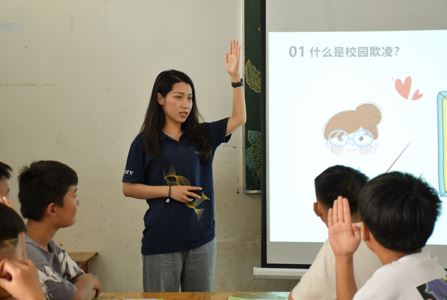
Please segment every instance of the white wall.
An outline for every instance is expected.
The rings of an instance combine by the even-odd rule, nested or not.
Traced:
[[[68,164],[78,172],[80,204],[76,225],[60,231],[54,238],[68,250],[97,250],[100,254],[91,265],[90,270],[101,277],[104,291],[123,291],[142,290],[140,244],[146,202],[123,197],[121,190],[121,179],[129,145],[142,123],[150,90],[156,75],[162,70],[172,68],[183,70],[192,77],[196,86],[199,109],[206,120],[212,120],[229,115],[231,110],[231,94],[230,81],[223,67],[224,54],[229,40],[234,37],[241,39],[243,1],[237,0],[162,0],[103,0],[43,0],[39,1],[3,0],[0,4],[0,159],[11,165],[17,175],[21,167],[35,160],[48,159],[59,160]],[[257,280],[252,279],[252,266],[260,264],[261,205],[259,196],[247,196],[241,193],[242,179],[242,131],[238,129],[229,143],[219,149],[214,163],[218,256],[215,290],[289,290],[294,282]],[[12,195],[17,195],[17,183],[12,179]]]

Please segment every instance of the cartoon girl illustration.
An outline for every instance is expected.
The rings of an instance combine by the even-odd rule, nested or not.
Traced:
[[[381,119],[381,112],[375,104],[365,103],[360,105],[354,110],[350,110],[342,111],[332,116],[327,123],[324,130],[324,137],[333,154],[340,155],[344,150],[349,151],[354,151],[358,150],[362,154],[366,155],[375,149],[374,142],[378,137],[378,130],[377,126]]]

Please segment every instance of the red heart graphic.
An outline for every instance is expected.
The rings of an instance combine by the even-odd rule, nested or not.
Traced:
[[[395,82],[395,87],[397,91],[403,98],[408,99],[411,87],[412,81],[411,77],[409,76],[408,75],[405,79],[405,81],[403,82],[399,79],[398,78]]]
[[[422,98],[423,94],[420,93],[419,89],[415,91],[412,97],[412,100],[418,100]]]

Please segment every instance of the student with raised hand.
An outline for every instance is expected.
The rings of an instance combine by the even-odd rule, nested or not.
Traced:
[[[27,220],[26,248],[28,255],[38,269],[40,278],[46,287],[48,299],[91,299],[99,295],[101,286],[98,278],[90,273],[84,273],[68,254],[53,241],[53,237],[60,228],[68,227],[74,224],[79,200],[77,196],[77,189],[78,177],[74,170],[62,163],[55,161],[37,161],[22,170],[19,176],[19,199],[22,214]]]
[[[316,198],[314,205],[314,212],[327,226],[328,222],[328,212],[337,197],[342,196],[347,198],[352,208],[351,215],[354,222],[360,222],[360,218],[357,211],[358,200],[361,189],[364,187],[368,180],[367,176],[357,170],[350,167],[340,165],[336,165],[326,169],[314,179],[314,183]],[[327,239],[318,253],[309,269],[300,280],[289,295],[289,299],[300,300],[314,300],[318,299],[325,300],[336,299],[335,256]],[[362,243],[354,256],[354,268],[355,280],[359,286],[362,286],[371,275],[380,267],[381,263],[373,253]]]
[[[26,227],[19,215],[10,207],[0,203],[0,299],[10,299],[10,297],[20,300],[41,300],[46,298],[39,280],[38,274],[33,262],[27,259],[25,248],[25,235]]]
[[[380,175],[373,179],[365,186],[360,195],[359,211],[363,222],[361,229],[352,224],[349,204],[347,199],[339,197],[329,212],[328,221],[330,242],[334,252],[336,260],[337,299],[381,299],[385,300],[440,299],[447,299],[447,273],[430,254],[422,251],[434,228],[436,220],[440,212],[441,202],[436,191],[423,180],[407,173],[393,172]],[[383,264],[358,291],[353,276],[352,255],[356,250],[362,238],[370,249],[376,254]]]
[[[163,71],[157,76],[151,94],[146,116],[140,132],[131,144],[127,160],[123,182],[123,192],[125,196],[146,200],[150,207],[144,217],[145,228],[143,234],[141,251],[143,258],[143,286],[145,292],[164,291],[210,291],[214,274],[216,250],[215,241],[214,201],[212,163],[215,151],[220,144],[229,140],[231,133],[244,123],[246,119],[245,104],[242,89],[242,80],[239,73],[240,49],[237,41],[232,40],[225,58],[225,68],[230,77],[233,94],[233,108],[231,116],[211,123],[200,123],[195,90],[193,82],[185,73],[175,70]]]
[[[9,180],[11,176],[12,168],[8,165],[2,162],[0,162],[0,203],[4,204],[11,207],[12,206],[12,202],[10,201],[9,196],[10,190],[8,180]]]

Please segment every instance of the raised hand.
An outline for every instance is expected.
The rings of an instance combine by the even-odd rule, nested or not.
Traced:
[[[230,76],[232,81],[237,83],[240,79],[239,67],[240,61],[240,52],[241,48],[237,40],[231,40],[228,51],[227,52],[225,56],[225,69]]]
[[[347,199],[339,196],[334,202],[333,208],[329,209],[328,218],[328,224],[329,240],[335,256],[349,256],[353,254],[359,246],[360,240],[360,229],[352,224],[349,203]]]

